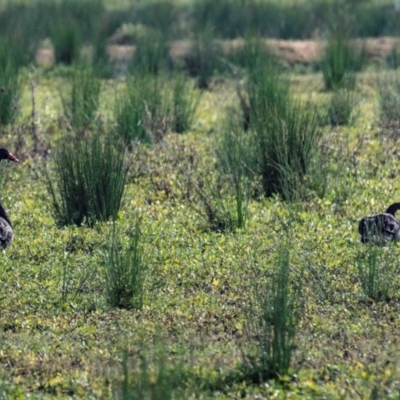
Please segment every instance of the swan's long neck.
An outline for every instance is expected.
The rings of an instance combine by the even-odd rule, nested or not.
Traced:
[[[386,213],[390,214],[394,216],[395,216],[396,212],[400,209],[400,202],[396,202],[398,203],[395,203],[389,206],[389,207],[386,211]]]
[[[6,220],[10,226],[11,228],[12,226],[12,224],[6,212],[1,203],[0,204],[0,217]]]

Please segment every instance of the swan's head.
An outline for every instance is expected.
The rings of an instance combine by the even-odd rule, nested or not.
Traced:
[[[14,162],[19,162],[18,158],[16,157],[10,152],[6,149],[4,148],[0,148],[0,160],[7,159]]]

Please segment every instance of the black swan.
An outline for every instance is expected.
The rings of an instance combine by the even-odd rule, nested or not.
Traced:
[[[0,245],[4,250],[10,245],[13,239],[13,235],[12,226],[11,222],[6,213],[3,207],[0,202]],[[6,149],[0,147],[0,160],[7,159],[16,162],[20,162],[17,158]]]
[[[395,216],[396,211],[400,210],[400,203],[398,202],[389,206],[385,213],[377,214],[362,219],[359,223],[359,232],[361,236],[361,242],[366,243],[370,242],[377,245],[383,245],[390,241],[400,241],[400,221]]]

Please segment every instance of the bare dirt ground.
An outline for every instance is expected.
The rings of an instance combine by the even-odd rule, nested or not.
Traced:
[[[310,40],[288,40],[266,39],[266,46],[284,63],[289,65],[302,64],[306,64],[318,61],[325,45],[324,41]],[[380,38],[358,39],[355,41],[359,46],[364,48],[367,57],[371,60],[376,60],[383,59],[394,48],[400,48],[400,39],[393,37],[382,37]],[[129,45],[109,44],[108,50],[111,60],[118,62],[127,62],[132,56],[135,50],[135,45]],[[173,60],[178,61],[182,60],[190,50],[191,41],[185,40],[171,42],[170,53]],[[36,64],[48,66],[54,64],[54,51],[50,48],[43,48],[38,50],[36,57]],[[238,48],[243,45],[243,39],[237,39],[221,42],[224,51],[228,52]]]

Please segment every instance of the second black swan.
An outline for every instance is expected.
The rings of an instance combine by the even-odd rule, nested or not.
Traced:
[[[361,236],[361,243],[370,243],[378,245],[383,245],[391,241],[400,241],[400,222],[395,215],[400,208],[400,201],[389,206],[386,212],[363,218],[359,223],[359,232]]]

